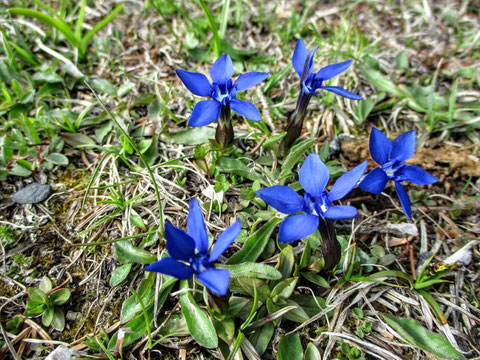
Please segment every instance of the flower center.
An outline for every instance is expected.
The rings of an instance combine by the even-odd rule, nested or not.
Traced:
[[[405,165],[403,161],[399,161],[395,159],[383,164],[382,168],[389,179],[394,179],[395,177],[395,173]]]
[[[331,203],[328,198],[328,193],[324,190],[320,196],[316,198],[309,193],[305,193],[304,198],[307,210],[304,212],[318,216],[323,216],[324,213],[331,207]]]
[[[193,257],[189,259],[189,264],[190,262],[192,269],[196,272],[194,273],[199,273],[204,271],[208,268],[210,267],[210,263],[208,262],[209,254],[207,253],[198,253],[193,256]]]
[[[228,102],[233,98],[235,98],[236,93],[232,87],[232,81],[230,78],[229,80],[224,82],[218,83],[213,83],[213,89],[212,98],[217,101],[224,105]]]

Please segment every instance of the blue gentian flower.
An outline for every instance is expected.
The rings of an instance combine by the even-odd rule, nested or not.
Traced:
[[[395,181],[395,188],[400,200],[405,215],[411,220],[411,203],[408,195],[400,183],[403,181],[409,181],[414,184],[421,185],[427,185],[435,183],[438,179],[420,167],[415,165],[406,165],[405,161],[409,159],[414,155],[416,147],[416,136],[414,130],[410,131],[399,136],[391,142],[380,130],[373,128],[370,137],[369,147],[371,156],[381,167],[373,169],[358,186],[363,190],[371,193],[378,194],[382,192],[389,180]]]
[[[209,244],[206,227],[200,207],[198,203],[195,199],[191,199],[189,205],[189,212],[187,220],[187,233],[177,228],[168,222],[165,225],[165,234],[167,249],[170,257],[166,257],[145,267],[145,271],[157,272],[169,275],[177,278],[183,280],[189,279],[194,273],[199,281],[215,294],[220,295],[224,295],[227,293],[230,279],[230,272],[225,269],[216,269],[213,264],[226,250],[233,242],[239,234],[241,230],[241,222],[238,221],[223,231],[217,240],[211,252],[208,252]]]
[[[313,73],[313,57],[318,47],[316,47],[309,52],[301,39],[298,39],[292,59],[293,66],[301,79],[301,92],[312,95],[319,95],[315,90],[320,89],[327,90],[347,98],[355,100],[363,100],[363,98],[340,87],[336,86],[322,86],[323,82],[324,82],[343,72],[349,68],[353,62],[353,60],[348,60],[340,63],[329,65],[320,69],[317,73]]]
[[[217,120],[220,116],[222,108],[228,105],[234,111],[253,121],[261,121],[261,116],[257,108],[251,102],[239,100],[236,97],[237,92],[246,90],[258,84],[266,79],[269,75],[268,73],[258,72],[250,72],[240,75],[234,83],[231,78],[234,72],[232,60],[229,55],[225,54],[218,58],[213,65],[210,71],[210,75],[212,80],[212,85],[204,74],[177,69],[176,73],[187,88],[194,94],[200,96],[209,97],[213,100],[206,100],[198,102],[195,106],[189,120],[188,125],[193,127],[197,127],[207,125]]]
[[[305,191],[303,198],[288,186],[277,185],[258,190],[256,194],[269,205],[281,212],[290,215],[280,224],[278,242],[291,242],[305,237],[315,232],[320,223],[320,217],[331,220],[344,220],[351,219],[357,216],[358,212],[355,207],[348,205],[332,206],[333,202],[346,196],[356,185],[365,172],[367,165],[367,160],[350,171],[343,174],[335,183],[328,193],[326,189],[330,177],[328,168],[314,152],[307,157],[299,172],[299,181]],[[302,211],[304,214],[295,214]]]
[[[355,100],[363,100],[363,98],[337,86],[323,86],[322,84],[350,67],[353,61],[349,60],[341,63],[329,65],[321,69],[317,72],[313,74],[313,58],[318,46],[309,52],[300,38],[297,42],[292,58],[292,63],[295,70],[300,77],[300,91],[295,110],[291,113],[286,129],[286,135],[282,140],[279,146],[279,153],[285,155],[286,151],[290,148],[295,141],[300,136],[308,105],[312,97],[319,95],[315,90],[319,89],[327,90],[347,98]]]

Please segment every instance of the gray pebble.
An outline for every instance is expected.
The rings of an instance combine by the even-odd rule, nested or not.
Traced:
[[[51,189],[50,185],[43,185],[39,183],[33,183],[18,191],[11,196],[11,200],[19,204],[34,204],[39,203],[45,200],[51,193]]]

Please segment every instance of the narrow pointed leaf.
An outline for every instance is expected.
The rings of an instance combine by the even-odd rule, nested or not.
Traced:
[[[190,291],[181,293],[180,298],[182,313],[186,320],[189,331],[193,338],[202,346],[209,348],[214,348],[218,346],[218,340],[214,325],[211,320],[201,308],[196,303]],[[188,288],[188,281],[182,281],[182,288]]]
[[[432,333],[424,328],[415,320],[402,318],[391,315],[383,315],[384,320],[407,341],[413,345],[417,346],[428,352],[433,354],[443,359],[461,360],[465,359],[463,355],[458,352],[448,341],[447,339],[440,335]]]
[[[254,262],[260,255],[263,251],[275,227],[283,219],[277,218],[273,218],[258,230],[247,238],[242,248],[230,258],[227,262],[227,264],[239,264],[245,262]]]

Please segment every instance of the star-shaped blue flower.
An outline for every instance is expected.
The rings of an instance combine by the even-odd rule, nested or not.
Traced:
[[[301,79],[301,92],[312,95],[319,95],[315,90],[320,89],[327,90],[347,98],[355,100],[363,100],[363,98],[340,87],[336,86],[322,86],[323,82],[328,80],[348,69],[354,61],[350,60],[336,64],[329,65],[320,69],[317,73],[313,73],[313,58],[318,46],[309,52],[301,39],[299,39],[293,54],[292,61],[293,66]]]
[[[333,202],[346,196],[356,185],[365,172],[367,165],[367,160],[350,171],[343,174],[335,183],[328,193],[326,189],[330,177],[328,168],[315,153],[311,153],[306,159],[299,171],[299,181],[305,191],[303,198],[288,186],[277,185],[258,190],[256,194],[269,205],[283,213],[292,215],[288,217],[280,224],[278,242],[291,242],[305,237],[315,232],[319,225],[319,217],[334,220],[341,220],[352,219],[358,215],[357,209],[351,205],[332,206]],[[305,214],[293,215],[301,211]]]
[[[399,136],[391,142],[380,130],[373,128],[370,137],[369,147],[371,156],[381,167],[373,169],[364,179],[359,186],[362,190],[372,193],[378,194],[382,192],[389,180],[395,181],[395,188],[400,200],[405,215],[411,220],[411,203],[408,195],[400,183],[403,181],[409,181],[414,184],[421,185],[427,185],[435,183],[438,179],[423,169],[415,165],[406,165],[405,161],[409,159],[414,155],[416,147],[416,136],[414,130],[410,131]]]
[[[238,221],[223,231],[217,240],[211,252],[208,252],[209,244],[206,227],[200,207],[198,203],[195,199],[191,199],[189,205],[189,212],[187,220],[187,233],[179,229],[167,222],[165,225],[165,234],[167,249],[170,257],[166,257],[145,267],[145,271],[157,272],[169,275],[182,280],[189,279],[194,273],[199,281],[215,294],[224,295],[227,293],[230,279],[230,272],[225,269],[216,269],[213,264],[226,250],[233,242],[239,234],[241,230],[241,222]]]
[[[255,121],[261,121],[261,116],[257,108],[250,102],[239,100],[236,97],[237,92],[246,90],[258,84],[266,79],[269,75],[268,73],[258,72],[250,72],[240,75],[234,83],[231,78],[234,72],[232,60],[229,55],[225,54],[218,58],[213,65],[210,71],[210,75],[212,80],[212,85],[204,74],[177,69],[176,73],[187,88],[194,94],[200,96],[209,97],[213,100],[206,100],[198,102],[195,106],[189,120],[188,125],[193,127],[197,127],[207,125],[215,121],[219,118],[222,107],[228,104],[232,110],[249,119]]]

